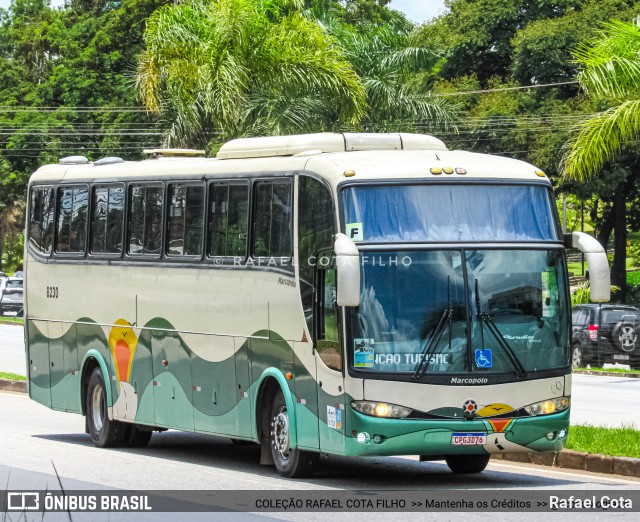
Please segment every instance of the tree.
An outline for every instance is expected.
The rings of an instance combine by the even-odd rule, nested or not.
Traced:
[[[599,37],[585,43],[574,52],[581,69],[577,79],[589,96],[603,104],[604,110],[580,122],[577,133],[567,144],[567,150],[562,161],[562,171],[568,179],[583,181],[595,176],[606,163],[620,157],[621,153],[634,151],[627,163],[626,175],[616,184],[614,202],[615,255],[612,270],[612,282],[621,287],[624,300],[626,283],[626,265],[627,195],[640,177],[640,161],[635,143],[640,139],[640,29],[637,25],[621,22],[612,22],[605,25]]]
[[[415,34],[407,30],[403,24],[378,27],[372,24],[355,28],[335,20],[324,21],[329,32],[336,36],[364,86],[367,103],[367,115],[361,123],[366,131],[385,131],[396,130],[415,131],[416,125],[425,123],[447,129],[453,128],[458,116],[459,105],[444,97],[434,97],[431,93],[437,68],[441,58],[439,54],[416,41]]]
[[[342,123],[357,125],[365,114],[366,104],[364,88],[335,38],[324,32],[320,25],[306,16],[301,0],[188,0],[182,4],[162,7],[150,17],[145,34],[146,49],[139,57],[137,80],[139,92],[148,110],[161,115],[169,121],[166,143],[185,145],[206,145],[211,139],[218,141],[242,135],[326,130]]]

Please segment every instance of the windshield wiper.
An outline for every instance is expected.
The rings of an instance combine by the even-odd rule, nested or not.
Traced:
[[[481,312],[478,281],[476,278],[475,283],[476,302],[477,312],[477,317],[487,328],[496,340],[500,346],[504,349],[516,371],[516,374],[521,378],[526,378],[527,373],[514,351],[498,328],[490,314],[485,312]],[[481,325],[481,338],[484,350],[484,329]]]
[[[453,310],[451,306],[450,285],[450,276],[448,276],[448,307],[444,309],[433,332],[420,355],[419,361],[415,368],[412,377],[412,381],[421,377],[426,373],[431,358],[448,324],[449,328],[449,346],[451,346],[451,321],[453,314]]]
[[[430,359],[442,336],[448,323],[449,323],[449,330],[451,333],[451,326],[450,324],[453,313],[452,308],[447,308],[443,310],[437,325],[433,333],[425,347],[421,353],[419,361],[412,376],[412,381],[419,378],[426,373]]]

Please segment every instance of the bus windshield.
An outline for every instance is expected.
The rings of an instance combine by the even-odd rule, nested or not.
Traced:
[[[546,185],[459,184],[387,185],[346,187],[342,192],[342,199],[346,232],[355,242],[439,242],[462,241],[538,241],[559,240],[561,236],[555,216],[554,205],[550,190]]]
[[[569,364],[568,335],[568,321],[563,258],[559,251],[526,250],[471,250],[454,249],[433,251],[361,252],[361,306],[350,310],[349,329],[352,348],[349,355],[352,369],[356,371],[384,373],[409,373],[415,377],[437,373],[513,373],[523,376],[531,372],[565,367]]]

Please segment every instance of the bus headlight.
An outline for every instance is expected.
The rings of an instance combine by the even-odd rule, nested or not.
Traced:
[[[367,415],[386,418],[394,418],[398,419],[407,417],[412,411],[412,409],[406,407],[388,403],[367,401],[354,401],[350,404],[354,410],[360,413]]]
[[[534,416],[539,415],[545,415],[560,412],[566,410],[570,404],[570,397],[561,397],[559,398],[551,399],[535,403],[524,407],[525,411],[530,415]]]

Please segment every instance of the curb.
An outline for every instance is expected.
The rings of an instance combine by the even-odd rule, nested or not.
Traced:
[[[18,381],[0,378],[0,391],[5,391],[17,393],[27,393],[27,381]]]
[[[570,450],[564,450],[560,452],[523,453],[495,455],[491,458],[509,461],[542,465],[558,468],[571,469],[597,473],[612,474],[640,478],[640,459],[636,458],[613,456],[587,453]]]

